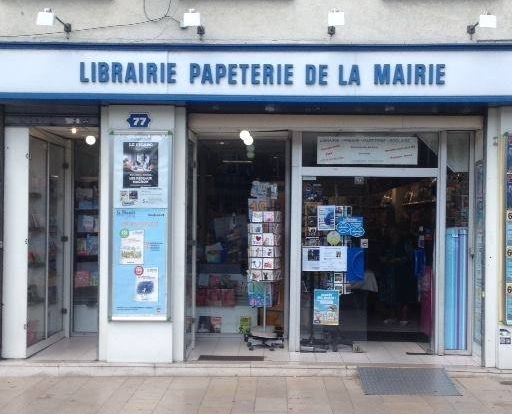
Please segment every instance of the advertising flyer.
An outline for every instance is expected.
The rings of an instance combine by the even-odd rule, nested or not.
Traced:
[[[121,238],[120,255],[120,264],[144,264],[144,230],[126,230],[123,234]]]
[[[141,274],[136,274],[136,286],[134,300],[138,302],[158,302],[158,267],[154,267],[152,268],[143,268]]]
[[[324,231],[335,230],[335,205],[319,205],[317,208],[317,227],[318,231]]]
[[[167,208],[169,157],[170,140],[169,135],[155,134],[128,134],[124,135],[115,135],[114,146],[114,159],[113,202],[114,208]]]
[[[302,271],[329,271],[336,272],[347,271],[347,246],[311,246],[311,247],[302,247]]]
[[[330,290],[314,289],[314,298],[313,325],[339,325],[339,314],[340,298],[338,290]]]
[[[113,245],[111,319],[116,320],[136,320],[145,319],[164,320],[168,318],[167,277],[167,253],[168,243],[167,239],[168,219],[167,209],[113,209]]]

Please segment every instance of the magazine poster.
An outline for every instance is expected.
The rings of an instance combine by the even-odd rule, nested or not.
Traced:
[[[128,230],[128,229],[121,234],[120,250],[120,264],[144,264],[144,230]]]
[[[128,134],[126,135],[115,135],[114,146],[114,159],[113,202],[114,208],[167,208],[169,159],[169,135],[155,134],[136,135]]]
[[[311,247],[302,247],[302,271],[323,271],[336,272],[347,271],[347,246],[311,246]]]
[[[139,270],[140,274],[136,274],[135,283],[135,293],[134,300],[137,302],[157,302],[158,298],[158,267],[145,268],[143,267]]]
[[[329,231],[335,229],[335,205],[326,205],[328,206],[319,205],[317,208],[317,231]]]
[[[168,220],[168,213],[166,209],[114,209],[113,214],[112,259],[111,302],[111,319],[116,320],[140,320],[144,319],[163,320],[168,319],[168,303],[167,256],[168,242],[167,238]]]
[[[332,290],[314,289],[314,299],[313,322],[314,325],[339,325],[339,316],[340,296],[338,290]]]

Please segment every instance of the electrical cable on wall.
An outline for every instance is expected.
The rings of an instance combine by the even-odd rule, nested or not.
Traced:
[[[109,25],[99,26],[77,29],[73,29],[73,32],[82,32],[96,30],[115,28],[126,27],[141,25],[149,23],[153,23],[158,22],[164,20],[171,20],[180,23],[180,21],[169,15],[173,0],[169,0],[165,13],[159,17],[155,18],[149,17],[147,10],[146,4],[147,0],[143,0],[143,12],[146,19],[142,21],[129,23]],[[39,37],[58,34],[62,31],[51,31],[53,32],[37,33],[30,34],[8,35],[0,35],[1,38],[16,38]]]

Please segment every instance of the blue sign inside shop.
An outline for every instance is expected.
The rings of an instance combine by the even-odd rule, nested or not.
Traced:
[[[343,236],[361,237],[365,234],[363,217],[339,217],[336,226],[336,230]]]

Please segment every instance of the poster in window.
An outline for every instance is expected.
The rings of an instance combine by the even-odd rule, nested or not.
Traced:
[[[167,208],[169,157],[169,135],[155,134],[120,134],[115,136],[114,145],[114,159],[113,202],[114,208]]]
[[[166,320],[168,316],[168,297],[167,252],[169,248],[167,239],[168,217],[166,209],[146,209],[132,208],[130,209],[114,209],[113,222],[112,244],[113,248],[111,289],[111,319],[116,320],[139,320],[143,319]]]
[[[317,207],[317,227],[318,231],[329,231],[335,229],[335,205],[321,205]]]
[[[151,142],[129,141],[123,143],[123,188],[158,187],[158,142]]]
[[[311,247],[302,247],[302,269],[304,272],[309,271],[327,271],[334,272],[347,271],[347,246],[311,246]]]
[[[316,325],[339,325],[339,316],[340,296],[338,290],[330,290],[314,289],[314,301],[313,324]]]
[[[349,164],[360,165],[417,165],[418,161],[418,141],[417,137],[397,136],[392,137],[384,136],[317,136],[317,164],[338,164],[345,165]]]

